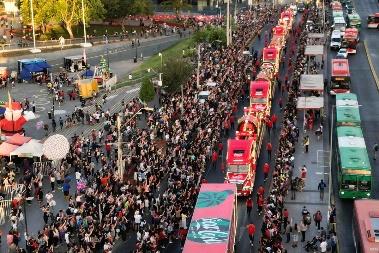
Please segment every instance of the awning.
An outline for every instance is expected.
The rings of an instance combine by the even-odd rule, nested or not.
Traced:
[[[7,140],[7,143],[15,145],[19,145],[19,146],[24,144],[28,142],[33,138],[29,137],[26,137],[21,135],[17,133],[16,133]]]
[[[20,146],[10,144],[6,142],[3,142],[0,146],[0,156],[9,156],[11,152],[12,152],[18,148]]]
[[[297,108],[300,109],[320,109],[324,107],[324,99],[323,97],[319,97],[312,96],[308,97],[298,97],[297,102]]]
[[[82,75],[82,77],[87,78],[88,77],[92,78],[94,75],[94,71],[90,69],[87,69]]]
[[[51,67],[48,63],[44,61],[41,61],[36,63],[40,68],[45,69],[51,68]]]
[[[324,89],[324,78],[323,74],[318,74],[312,75],[302,74],[300,78],[300,90],[311,91],[323,91]]]
[[[10,153],[11,156],[26,157],[32,158],[33,157],[41,157],[43,156],[43,152],[42,150],[43,144],[38,141],[38,140],[33,139],[19,147]]]
[[[322,33],[309,33],[308,36],[308,38],[319,39],[320,39],[324,38],[324,34]]]
[[[324,51],[324,46],[322,45],[307,45],[305,51],[305,55],[308,56],[312,56],[323,55]]]
[[[28,69],[26,70],[33,73],[36,72],[42,72],[43,70],[43,68],[39,65],[40,64],[36,62],[36,63],[25,64],[23,65],[23,69]]]

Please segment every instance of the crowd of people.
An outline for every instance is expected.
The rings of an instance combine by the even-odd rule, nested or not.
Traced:
[[[137,241],[134,253],[159,252],[177,240],[183,245],[203,174],[214,151],[219,151],[221,138],[231,120],[248,82],[248,73],[252,66],[251,59],[241,54],[253,37],[258,34],[266,23],[273,20],[275,12],[269,8],[260,8],[239,12],[237,21],[238,29],[233,32],[233,44],[228,47],[216,48],[211,45],[203,45],[201,52],[202,68],[200,74],[201,83],[210,79],[218,84],[205,102],[200,104],[194,96],[202,89],[196,85],[196,75],[192,76],[185,86],[183,99],[180,94],[161,95],[161,107],[153,112],[144,111],[147,127],[143,129],[137,128],[137,119],[134,115],[144,106],[137,100],[125,103],[121,112],[107,117],[108,127],[101,131],[93,131],[90,136],[76,135],[72,141],[70,151],[65,159],[50,172],[49,179],[52,188],[44,193],[41,173],[36,174],[26,164],[22,181],[27,186],[26,199],[30,201],[34,197],[39,200],[45,225],[36,235],[27,235],[27,252],[54,252],[55,247],[66,247],[65,252],[111,252],[117,240],[125,241],[129,232],[137,233]],[[118,148],[113,145],[118,139],[117,120],[120,116],[122,123],[122,140],[126,153],[124,178],[117,173],[119,165],[117,161]],[[69,207],[65,210],[55,210],[54,194],[62,190]],[[23,252],[18,246],[19,238],[9,236],[8,245],[12,252]],[[20,205],[12,206],[14,216],[18,217]],[[16,224],[9,233],[19,235],[19,228]],[[70,171],[76,172],[74,177]]]

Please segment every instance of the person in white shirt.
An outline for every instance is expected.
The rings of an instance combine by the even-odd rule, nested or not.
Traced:
[[[320,244],[320,248],[321,252],[327,252],[327,243],[324,239]]]

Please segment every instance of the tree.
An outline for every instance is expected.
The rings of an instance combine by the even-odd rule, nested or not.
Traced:
[[[209,26],[207,26],[194,33],[194,42],[201,43],[205,42],[210,43],[219,42],[223,45],[226,45],[226,30],[221,27]]]
[[[57,22],[62,22],[64,27],[70,35],[70,38],[74,38],[72,27],[79,24],[82,20],[82,9],[81,0],[56,0],[55,3],[56,8],[55,17],[54,17]],[[86,22],[96,19],[101,19],[105,13],[105,11],[101,0],[83,0],[84,2],[85,16]]]
[[[173,93],[179,90],[181,86],[181,85],[186,84],[185,83],[191,75],[193,70],[193,66],[183,59],[179,58],[172,58],[167,60],[168,64],[164,67],[162,72],[163,84],[164,89],[166,92]]]
[[[82,9],[81,0],[33,0],[33,9],[35,21],[35,24],[42,27],[43,32],[47,24],[51,22],[55,22],[62,23],[64,28],[66,29],[70,36],[70,39],[74,37],[72,29],[73,25],[78,25],[82,20]],[[101,19],[103,16],[105,11],[101,0],[84,0],[86,22],[95,19]],[[21,16],[25,22],[31,22],[30,4],[30,0],[21,0],[20,4]]]
[[[141,90],[140,88],[139,95],[140,99],[144,102],[147,103],[153,100],[155,96],[155,91],[154,86],[152,82],[149,78],[145,78],[142,83]]]
[[[173,10],[176,14],[178,17],[181,11],[187,9],[191,9],[189,8],[193,7],[184,0],[167,0],[161,3],[161,4],[165,9],[169,9]]]
[[[40,26],[41,28],[42,33],[46,33],[46,26],[53,20],[55,8],[54,3],[52,0],[35,0],[33,1],[34,23],[36,27]],[[20,12],[24,22],[31,23],[31,17],[30,0],[23,0],[19,2],[20,8]]]

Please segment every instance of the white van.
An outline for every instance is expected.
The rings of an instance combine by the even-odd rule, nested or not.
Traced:
[[[341,42],[342,40],[341,35],[341,31],[339,30],[333,30],[332,35],[331,33],[330,47],[331,49],[338,50],[341,46]]]
[[[340,30],[341,32],[341,36],[343,36],[346,28],[346,23],[344,18],[342,17],[336,17],[335,19],[334,17],[334,22],[332,27],[333,27],[334,30]]]

